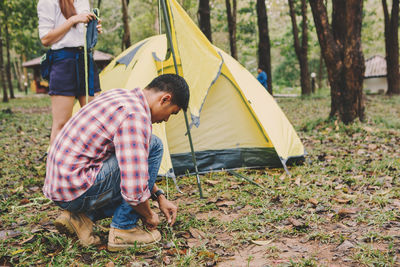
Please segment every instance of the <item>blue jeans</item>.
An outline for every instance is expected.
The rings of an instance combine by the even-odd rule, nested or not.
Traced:
[[[82,195],[77,199],[67,202],[56,202],[60,207],[74,213],[85,213],[93,222],[104,218],[113,217],[111,227],[119,229],[130,229],[136,226],[140,216],[123,198],[121,194],[120,183],[120,169],[115,154],[104,162],[102,167],[93,185]],[[163,154],[163,146],[161,140],[152,134],[149,149],[148,167],[149,169],[149,180],[148,185],[151,192],[157,177]]]

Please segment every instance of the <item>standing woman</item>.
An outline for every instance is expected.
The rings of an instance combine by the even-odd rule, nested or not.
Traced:
[[[59,132],[72,115],[72,111],[75,98],[79,100],[81,107],[85,105],[86,101],[84,57],[84,42],[86,41],[85,30],[85,23],[95,19],[95,15],[90,13],[89,0],[39,0],[37,8],[39,20],[39,34],[42,44],[47,47],[51,45],[50,56],[49,96],[51,96],[52,116],[52,127],[50,139],[51,144]],[[99,78],[95,64],[92,62],[94,69],[94,92],[100,92]],[[99,20],[97,28],[98,32],[102,30],[101,25]],[[89,102],[95,97],[90,95]]]

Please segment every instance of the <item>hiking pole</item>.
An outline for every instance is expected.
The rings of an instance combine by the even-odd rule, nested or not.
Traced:
[[[175,70],[176,74],[179,75],[178,64],[177,66],[176,56],[172,40],[171,28],[169,18],[169,16],[166,5],[166,0],[160,0],[163,9],[164,19],[166,26],[167,37],[171,50],[173,58]],[[186,111],[183,111],[184,113],[185,122],[191,151],[192,159],[195,169],[196,176],[197,180],[197,184],[199,189],[200,198],[204,198],[201,186],[201,183],[198,170],[194,148],[191,135],[190,128]]]

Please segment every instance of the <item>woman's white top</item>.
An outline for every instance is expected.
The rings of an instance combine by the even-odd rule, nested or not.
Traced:
[[[63,24],[66,20],[64,16],[61,12],[59,4],[59,0],[39,0],[37,7],[37,9],[39,20],[39,37],[42,38],[48,34],[52,30]],[[51,46],[52,49],[60,49],[66,47],[74,47],[83,46],[85,40],[84,31],[84,27],[85,27],[83,23],[80,23],[75,26],[77,27],[72,27],[62,38]],[[74,4],[77,14],[90,12],[89,0],[74,0]]]

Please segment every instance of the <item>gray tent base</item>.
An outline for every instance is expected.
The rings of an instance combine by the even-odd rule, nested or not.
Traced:
[[[304,156],[293,157],[283,162],[278,156],[274,148],[236,148],[238,149],[214,150],[210,150],[195,152],[199,173],[206,173],[216,171],[237,169],[244,168],[263,168],[267,167],[272,168],[280,168],[285,167],[284,165],[301,165],[304,161]],[[182,175],[195,173],[195,171],[192,160],[191,153],[182,153],[180,154],[171,154],[172,165],[173,165],[175,175],[179,176]]]

